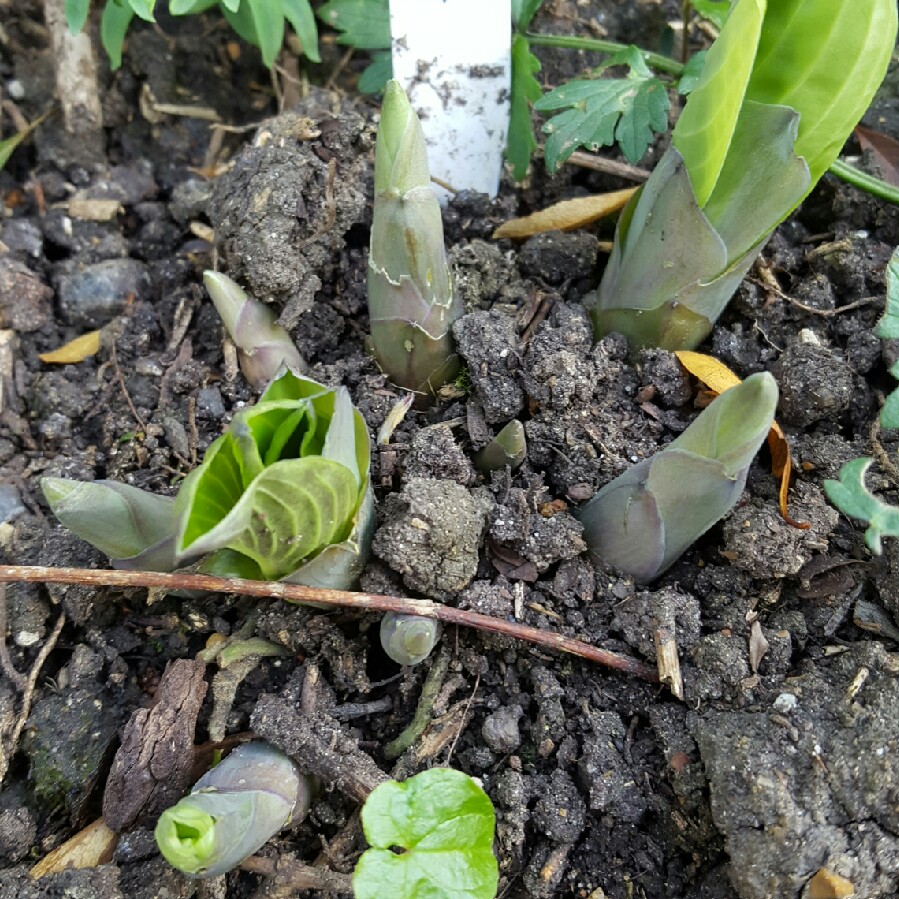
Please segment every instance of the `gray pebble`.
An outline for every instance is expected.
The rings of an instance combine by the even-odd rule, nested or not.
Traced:
[[[87,266],[77,273],[63,276],[60,281],[58,295],[61,313],[66,323],[91,328],[102,327],[124,311],[130,296],[137,300],[144,299],[150,287],[150,280],[147,266],[134,259],[113,259]]]

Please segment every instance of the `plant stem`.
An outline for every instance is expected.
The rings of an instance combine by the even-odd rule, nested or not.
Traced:
[[[844,181],[875,196],[895,204],[899,205],[899,188],[888,183],[881,179],[860,170],[842,159],[836,159],[829,168],[829,172]]]
[[[612,54],[628,49],[629,45],[607,40],[558,35],[527,33],[526,37],[532,46],[546,46]],[[637,48],[647,65],[657,70],[678,76],[683,73],[684,65],[676,60],[666,56],[649,51]]]
[[[394,612],[421,616],[507,636],[545,648],[568,653],[654,683],[659,682],[656,668],[626,655],[602,649],[558,633],[448,606],[428,600],[299,586],[285,583],[223,578],[197,574],[138,571],[81,569],[65,567],[23,566],[0,566],[0,582],[62,583],[117,587],[152,587],[175,591],[183,590],[227,593],[380,612]]]

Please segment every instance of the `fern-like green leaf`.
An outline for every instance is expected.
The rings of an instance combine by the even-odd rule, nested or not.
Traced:
[[[542,90],[534,74],[540,71],[540,63],[530,50],[530,46],[526,38],[520,34],[516,34],[513,39],[512,50],[512,80],[510,121],[505,154],[512,167],[513,176],[519,181],[525,177],[532,153],[537,147],[531,122],[531,103],[541,98]]]
[[[873,460],[867,456],[848,462],[840,469],[839,480],[825,480],[824,489],[828,498],[840,511],[849,516],[866,522],[865,541],[870,550],[878,556],[882,551],[882,537],[899,537],[899,509],[882,501],[869,491],[865,484],[865,476]]]

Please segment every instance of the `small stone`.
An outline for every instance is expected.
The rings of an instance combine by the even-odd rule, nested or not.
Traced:
[[[147,266],[134,259],[113,259],[87,266],[77,273],[63,276],[60,280],[58,295],[61,314],[67,323],[88,328],[100,328],[125,310],[130,298],[137,300],[144,299],[149,290],[150,280]]]
[[[0,484],[0,522],[7,522],[12,520],[25,511],[25,507],[22,502],[20,494],[17,488],[10,484]]]
[[[583,829],[586,818],[585,803],[569,775],[560,769],[556,769],[552,774],[533,811],[532,820],[535,826],[553,842],[561,844],[573,843],[578,837]]]
[[[14,809],[6,809],[0,812],[0,857],[6,862],[16,863],[27,855],[36,839],[36,825],[31,811],[25,805]]]
[[[49,320],[53,292],[39,277],[21,262],[9,256],[2,256],[0,260],[0,328],[9,328],[21,332],[30,332],[38,330]]]
[[[810,341],[799,342],[790,345],[771,369],[780,387],[780,414],[787,421],[802,427],[806,427],[825,418],[835,418],[849,407],[855,393],[855,379],[852,370],[844,360],[825,347]]]
[[[518,723],[521,712],[517,706],[504,706],[494,712],[485,719],[481,732],[484,740],[488,747],[495,752],[505,754],[515,751],[520,745],[521,739]]]
[[[225,418],[226,412],[222,396],[220,390],[216,387],[205,387],[200,389],[197,395],[197,413],[198,417],[209,420],[217,421]]]

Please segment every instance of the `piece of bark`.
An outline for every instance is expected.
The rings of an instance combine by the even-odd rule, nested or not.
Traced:
[[[193,749],[196,722],[207,687],[204,677],[205,663],[197,660],[175,660],[168,665],[161,678],[153,708],[136,710],[124,729],[121,745],[113,762],[103,799],[103,818],[112,830],[121,832],[137,825],[152,827],[161,812],[175,803],[192,783]]]
[[[308,695],[304,704],[291,695],[292,691],[289,685],[280,695],[265,694],[259,699],[251,717],[250,726],[257,736],[270,742],[293,759],[303,772],[320,778],[323,783],[336,786],[343,794],[361,804],[376,786],[389,780],[388,775],[381,770],[370,756],[358,748],[354,739],[348,735],[339,722],[319,707],[309,709]]]

